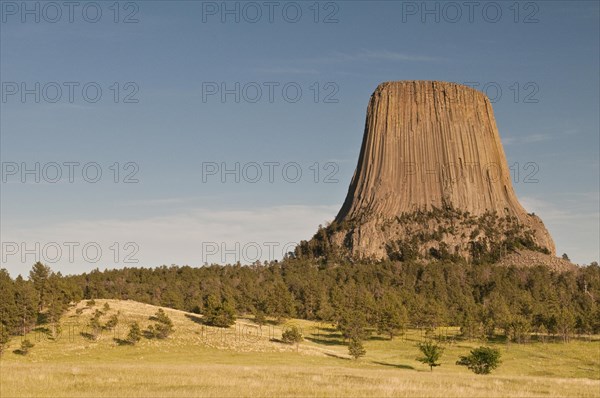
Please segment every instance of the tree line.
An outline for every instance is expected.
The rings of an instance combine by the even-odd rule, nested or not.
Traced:
[[[6,270],[0,270],[0,290],[1,344],[5,344],[11,336],[24,334],[39,325],[56,323],[63,312],[72,304],[84,299],[113,299],[130,300],[202,314],[216,326],[227,327],[239,314],[253,315],[260,324],[267,317],[279,322],[292,317],[332,323],[360,352],[360,343],[372,330],[392,338],[410,326],[432,331],[441,326],[459,326],[463,337],[482,339],[500,337],[523,344],[533,337],[566,341],[577,335],[600,334],[600,267],[595,263],[566,272],[556,272],[542,266],[523,268],[440,260],[426,263],[408,261],[356,262],[319,262],[309,259],[287,258],[281,261],[250,265],[163,266],[156,268],[124,268],[64,276],[41,263],[35,263],[26,278],[19,275],[13,280]]]

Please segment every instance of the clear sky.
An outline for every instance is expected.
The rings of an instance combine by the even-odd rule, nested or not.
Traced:
[[[440,80],[474,84],[490,96],[519,199],[526,209],[541,216],[555,240],[558,254],[567,253],[574,262],[587,263],[599,260],[599,5],[598,1],[460,2],[345,1],[333,2],[216,2],[180,1],[88,2],[2,2],[1,6],[0,53],[2,96],[0,121],[2,170],[1,201],[2,265],[14,275],[27,272],[37,257],[63,273],[83,272],[94,268],[231,262],[282,257],[284,244],[310,238],[319,225],[332,220],[343,201],[358,158],[368,97],[380,82],[394,80]]]

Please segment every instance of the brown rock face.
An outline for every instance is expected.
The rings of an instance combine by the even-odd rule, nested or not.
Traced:
[[[432,249],[439,250],[439,242],[451,253],[468,257],[474,241],[488,245],[494,239],[502,239],[507,230],[517,225],[539,249],[546,249],[554,255],[555,249],[553,240],[539,218],[526,212],[517,199],[512,186],[510,174],[489,99],[483,93],[463,85],[433,81],[401,81],[383,83],[377,87],[369,102],[363,141],[357,167],[344,203],[336,219],[337,229],[328,232],[329,243],[343,247],[355,256],[384,258],[390,254],[391,243],[411,240],[418,233],[437,231],[436,239],[421,238],[415,245],[418,252],[427,253]],[[477,231],[481,216],[494,214],[498,236]],[[438,209],[453,209],[449,212],[430,213]],[[409,217],[416,213],[430,215],[421,217]]]

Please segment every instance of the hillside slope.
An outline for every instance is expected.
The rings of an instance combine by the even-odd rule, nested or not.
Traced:
[[[277,342],[283,326],[265,325],[262,331],[248,319],[240,319],[234,327],[224,331],[210,330],[198,323],[198,315],[165,308],[175,327],[175,332],[165,340],[143,339],[135,346],[119,346],[114,339],[125,337],[129,322],[138,321],[143,329],[153,322],[148,319],[159,307],[131,301],[98,300],[90,309],[84,301],[70,309],[61,321],[62,333],[54,341],[41,332],[33,332],[26,336],[36,344],[26,357],[11,352],[18,346],[18,338],[0,361],[0,397],[23,396],[126,396],[130,397],[167,396],[351,396],[523,396],[571,396],[594,397],[600,389],[599,341],[576,341],[566,344],[497,345],[503,356],[503,365],[491,376],[477,376],[454,364],[458,357],[480,343],[461,341],[446,346],[441,367],[430,373],[427,367],[415,360],[419,353],[414,345],[424,337],[412,329],[403,337],[391,341],[381,336],[374,336],[365,343],[367,355],[357,361],[348,359],[346,346],[337,332],[329,325],[299,320],[287,322],[301,327],[306,338],[297,348]],[[95,342],[81,336],[87,330],[83,326],[96,309],[102,309],[106,302],[110,307],[101,321],[120,310],[121,327],[112,332],[103,332]]]

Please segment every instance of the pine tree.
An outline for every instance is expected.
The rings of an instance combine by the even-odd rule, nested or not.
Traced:
[[[100,322],[100,318],[102,314],[102,312],[98,310],[96,310],[94,314],[91,318],[88,324],[90,331],[89,336],[94,340],[98,339],[98,337],[102,328],[102,326]]]
[[[354,359],[358,359],[358,358],[363,356],[367,353],[362,343],[361,339],[356,336],[355,336],[350,339],[348,347],[349,353]]]
[[[0,355],[2,355],[8,345],[10,339],[10,335],[7,330],[5,326],[0,323]]]
[[[525,316],[521,315],[516,315],[512,317],[512,320],[509,325],[510,334],[513,341],[517,343],[524,343],[528,341],[530,336],[530,322]]]
[[[16,286],[5,269],[0,269],[0,327],[8,336],[8,334],[17,332],[20,315],[19,307],[15,304],[15,297],[17,293]]]
[[[226,328],[234,324],[236,319],[234,307],[227,302],[222,303],[214,296],[212,295],[207,298],[206,309],[204,316],[205,320],[204,321],[207,325]]]
[[[562,338],[563,342],[567,343],[569,341],[575,327],[575,317],[572,312],[570,308],[565,308],[561,309],[558,315],[557,320],[557,329],[560,334]]]
[[[118,325],[119,319],[118,314],[112,314],[109,319],[104,326],[105,329],[108,330],[112,330]]]
[[[442,365],[438,362],[444,350],[444,348],[430,341],[424,343],[420,343],[417,345],[419,349],[424,356],[416,359],[421,362],[430,366],[430,371],[432,371],[434,366],[435,367]]]
[[[266,318],[264,313],[262,310],[258,309],[259,310],[256,310],[254,317],[254,322],[260,326],[261,327],[266,324]]]
[[[401,334],[407,321],[406,311],[402,305],[397,302],[395,302],[388,298],[384,298],[383,302],[378,305],[382,306],[376,312],[377,333],[385,333],[389,335],[391,341],[396,334]]]
[[[141,339],[142,335],[142,333],[139,325],[138,322],[135,322],[131,324],[129,332],[127,336],[127,340],[130,344],[134,345],[135,344]]]
[[[363,310],[343,310],[338,314],[337,329],[341,331],[344,339],[358,338],[360,340],[366,339],[369,335],[367,318]]]
[[[318,303],[318,309],[316,313],[317,320],[325,321],[331,321],[335,314],[335,312],[329,301],[328,297],[324,292],[320,297]]]
[[[17,312],[16,311],[17,316],[11,334],[16,334],[17,332],[21,334],[26,334],[32,329],[36,322],[39,299],[38,295],[31,282],[25,280],[19,275],[15,280],[15,288],[14,301]]]
[[[156,312],[154,316],[150,317],[151,320],[155,320],[157,322],[153,325],[150,325],[147,330],[149,335],[156,338],[160,339],[164,339],[173,333],[173,324],[171,320],[162,308]]]
[[[267,294],[266,305],[267,314],[276,318],[277,323],[283,323],[286,318],[292,317],[295,315],[294,298],[283,281],[279,281],[274,283]]]
[[[472,313],[466,311],[463,315],[460,326],[460,331],[462,336],[468,340],[473,339],[477,334],[477,323]]]
[[[29,278],[32,282],[34,287],[38,294],[38,312],[42,311],[46,303],[47,285],[48,279],[51,274],[51,268],[45,265],[40,262],[36,262],[33,266],[29,274]]]
[[[543,343],[545,343],[546,342],[548,330],[544,324],[541,324],[538,329],[538,339]]]

